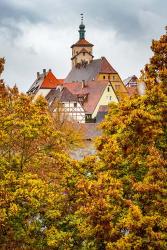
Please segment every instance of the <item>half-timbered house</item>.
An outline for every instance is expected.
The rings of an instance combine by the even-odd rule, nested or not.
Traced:
[[[51,111],[54,113],[54,112],[58,112],[61,113],[61,117],[67,119],[68,119],[81,123],[85,123],[85,112],[81,102],[77,95],[75,95],[69,91],[70,90],[62,85],[58,85],[55,89],[50,90],[50,91],[46,97],[47,100]]]

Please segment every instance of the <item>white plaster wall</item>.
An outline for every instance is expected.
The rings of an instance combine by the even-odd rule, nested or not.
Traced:
[[[52,89],[39,89],[39,90],[34,97],[35,100],[38,96],[39,96],[42,95],[40,96],[46,97],[46,96],[50,91]]]

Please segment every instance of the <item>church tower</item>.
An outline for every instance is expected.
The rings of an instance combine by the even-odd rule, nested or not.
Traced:
[[[71,57],[72,63],[72,67],[76,67],[85,66],[90,63],[93,59],[92,51],[93,45],[94,44],[89,43],[85,38],[85,26],[83,23],[83,14],[81,14],[81,23],[79,27],[79,39],[76,43],[71,46],[72,50],[72,59]]]

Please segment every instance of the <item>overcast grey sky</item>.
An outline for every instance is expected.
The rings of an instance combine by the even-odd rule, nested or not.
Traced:
[[[3,77],[7,83],[11,86],[16,83],[22,91],[26,91],[35,79],[37,71],[42,71],[43,67],[47,69],[51,68],[58,78],[65,78],[71,67],[71,45],[78,40],[78,27],[80,23],[80,13],[85,13],[84,22],[86,26],[86,39],[90,42],[94,44],[94,54],[95,58],[105,56],[123,79],[133,74],[139,75],[141,69],[148,61],[151,54],[150,46],[152,38],[157,39],[165,32],[164,28],[167,23],[167,0],[44,0],[0,0],[0,57],[6,57],[5,71]]]

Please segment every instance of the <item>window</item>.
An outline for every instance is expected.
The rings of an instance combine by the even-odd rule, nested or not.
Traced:
[[[110,80],[110,75],[108,75],[108,80]]]
[[[105,79],[105,75],[103,75],[103,79]]]
[[[110,100],[112,100],[112,97],[110,95]]]
[[[108,92],[110,91],[110,87],[107,88]]]
[[[85,52],[83,52],[83,56],[85,56]]]
[[[113,76],[113,80],[115,80],[115,76]]]
[[[77,103],[75,101],[74,106],[75,107],[77,107]]]

